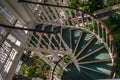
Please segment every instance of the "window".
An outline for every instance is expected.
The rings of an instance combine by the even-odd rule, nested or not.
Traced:
[[[6,19],[10,22],[12,22],[14,20],[14,16],[4,7],[5,6],[0,3],[0,16],[1,14],[4,18],[5,16],[5,20]]]
[[[8,73],[12,64],[12,61],[9,59],[8,59],[4,67],[5,67],[4,70],[4,71]]]
[[[11,52],[10,51],[10,56],[7,61],[4,67],[5,67],[4,70],[4,71],[8,73],[13,62],[17,53],[17,51],[13,48]]]
[[[4,63],[7,58],[7,56],[8,56],[11,49],[10,50],[11,45],[6,41],[5,40],[4,45],[3,43],[0,49],[0,63]]]
[[[0,27],[0,34],[3,34],[5,31],[6,30],[2,27]]]
[[[3,27],[0,27],[0,41],[2,40],[2,35],[1,34],[4,34],[5,31]]]
[[[15,42],[16,40],[16,38],[10,34],[9,35],[7,38],[12,42]]]
[[[4,30],[2,29],[4,28],[0,27],[0,33]]]
[[[10,59],[13,61],[14,60],[17,53],[17,51],[13,48],[10,54]]]

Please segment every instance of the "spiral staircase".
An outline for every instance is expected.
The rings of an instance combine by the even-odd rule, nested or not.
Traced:
[[[34,49],[37,46],[41,47],[38,49],[42,52],[50,53],[54,54],[58,54],[60,53],[63,55],[67,55],[71,57],[71,63],[69,63],[69,65],[64,62],[64,60],[59,63],[60,64],[56,69],[56,75],[64,73],[63,74],[61,78],[63,79],[61,80],[89,80],[105,78],[109,78],[109,77],[111,73],[113,61],[113,56],[109,53],[109,49],[107,49],[106,45],[94,34],[86,30],[80,28],[68,27],[63,27],[58,25],[54,26],[50,24],[44,24],[42,23],[38,25],[37,24],[36,29],[41,29],[45,31],[49,31],[56,32],[56,31],[59,33],[55,34],[38,34],[34,33],[32,36],[32,41],[30,38],[30,43],[28,44],[34,52],[33,48]],[[60,71],[63,70],[64,70],[64,68],[66,65],[66,70],[62,72]]]
[[[28,32],[28,36],[26,40],[26,41],[22,47],[24,47],[24,50],[39,52],[45,55],[49,55],[53,56],[54,60],[46,59],[46,61],[51,67],[53,69],[51,73],[50,79],[53,80],[59,80],[57,79],[64,80],[88,80],[105,79],[114,78],[115,76],[115,69],[116,53],[116,49],[114,40],[110,32],[106,26],[104,25],[102,21],[93,15],[84,11],[66,6],[58,5],[47,3],[33,2],[31,1],[21,0],[20,3],[26,5],[31,6],[31,3],[35,5],[39,4],[36,11],[33,11],[35,14],[37,20],[39,21],[35,23],[35,30],[45,31],[46,33],[32,32]],[[66,55],[70,57],[70,60],[67,64],[64,60]],[[62,56],[58,56],[58,54],[60,55]],[[52,33],[47,33],[49,32],[51,32]]]

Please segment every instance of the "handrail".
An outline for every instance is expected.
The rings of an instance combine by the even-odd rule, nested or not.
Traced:
[[[59,59],[56,63],[53,70],[52,75],[52,79],[51,80],[55,79],[54,78],[54,76],[53,76],[56,68],[59,63],[63,58],[67,56],[68,55],[65,55]]]
[[[20,28],[22,27],[8,25],[2,24],[0,22],[0,27],[12,29],[19,30],[23,30],[35,32],[43,33],[54,34],[59,33],[57,32],[52,32],[48,31],[40,30],[29,28],[22,28],[24,27]]]

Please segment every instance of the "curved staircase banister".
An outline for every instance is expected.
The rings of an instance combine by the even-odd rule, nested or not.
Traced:
[[[70,16],[67,15],[68,16],[63,19],[58,17],[56,20],[57,22],[57,20],[61,20],[61,25],[66,26],[72,26],[70,27],[74,26],[81,27],[81,25],[80,24],[84,25],[85,26],[88,24],[88,26],[92,24],[93,24],[93,26],[92,30],[91,30],[86,27],[82,27],[83,28],[89,30],[94,33],[95,33],[96,29],[95,30],[95,25],[92,23],[96,22],[97,22],[99,26],[97,26],[98,34],[94,34],[97,36],[102,40],[109,49],[110,52],[112,57],[110,57],[114,60],[112,61],[113,65],[112,63],[113,66],[111,74],[111,77],[115,77],[113,76],[115,73],[115,68],[116,64],[117,52],[116,45],[113,37],[110,31],[104,23],[96,16],[86,11],[84,11],[80,9],[75,8],[67,6],[62,6],[58,4],[58,5],[46,3],[36,2],[25,0],[19,0],[19,2],[29,4],[39,4],[40,6],[44,6],[49,8],[52,7],[56,8],[57,9],[61,9],[59,8],[63,9],[63,12],[65,15],[66,16],[66,11],[70,11],[73,10],[73,13],[75,14],[77,12],[79,12],[79,15],[81,12],[81,15],[79,16],[75,15],[75,19],[79,18],[78,17],[82,20],[82,24],[81,22],[76,23],[72,21],[74,20],[72,20],[73,18],[72,12],[70,12]],[[52,17],[54,16],[54,12],[53,15],[49,15],[48,13],[49,17],[48,18]],[[54,23],[54,19],[52,24],[55,24],[57,23]],[[104,41],[104,37],[105,35],[106,39]],[[88,20],[88,17],[90,17],[90,20]],[[49,9],[46,10],[50,11]],[[74,13],[74,10],[76,12]],[[104,31],[105,33],[105,34],[103,33]],[[52,23],[52,18],[51,21]],[[49,22],[48,20],[47,22]],[[84,16],[85,15],[87,16]],[[91,21],[92,19],[92,22]],[[77,26],[78,25],[80,26]],[[102,30],[99,30],[100,29]]]

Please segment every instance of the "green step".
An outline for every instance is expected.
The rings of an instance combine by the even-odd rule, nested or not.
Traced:
[[[61,33],[61,26],[55,26],[53,30],[55,32]]]
[[[42,30],[42,28],[44,24],[41,23],[37,25],[35,29],[40,30]]]
[[[31,37],[30,43],[35,47],[36,47],[36,45],[38,42],[37,38],[38,40],[39,38],[39,37],[34,31],[33,34],[34,36]],[[41,23],[37,25],[35,29],[40,30],[42,30],[43,24]]]
[[[48,31],[51,32],[52,30],[52,25],[46,25],[44,29],[44,31]]]
[[[102,49],[99,51],[98,51],[95,53],[87,57],[82,60],[79,61],[80,65],[80,66],[84,66],[85,67],[90,68],[91,72],[91,73],[95,75],[94,77],[97,79],[98,78],[99,79],[102,74],[102,78],[105,78],[109,76],[107,75],[110,75],[112,68],[111,64],[112,66],[112,64],[110,56],[108,52],[104,47],[103,49]],[[92,63],[88,63],[92,61],[93,61],[95,61]],[[93,71],[95,70],[99,72],[97,72]],[[94,62],[96,61],[100,61],[98,62]],[[102,61],[105,60],[107,61]],[[86,65],[85,63],[86,61]]]
[[[42,45],[46,46],[46,48],[48,48],[48,44],[49,44],[49,38],[50,38],[50,34],[47,34],[47,37],[44,34],[46,34],[46,33],[44,33],[42,34],[42,38],[43,40],[41,40]],[[46,26],[44,26],[44,31],[51,31],[52,30],[52,25],[46,25]],[[43,41],[44,40],[44,41]]]
[[[54,26],[50,25],[46,25],[44,29],[44,31],[51,32],[52,31],[52,27]],[[47,34],[48,36],[49,39],[51,34]],[[48,41],[47,40],[47,42],[48,42]]]
[[[54,34],[55,38],[56,38],[56,40],[53,38],[51,40],[53,44],[55,45],[55,47],[57,47],[58,49],[60,49],[59,45],[60,45],[60,39],[59,36],[57,34]],[[53,29],[54,32],[58,32],[58,33],[61,33],[61,27],[60,26],[56,26]],[[52,49],[55,49],[53,45],[51,45]],[[56,42],[57,39],[58,43]],[[58,43],[59,43],[59,44]]]
[[[71,34],[72,42],[72,50],[74,51],[76,46],[78,42],[79,36],[80,38],[81,30],[79,29],[74,29],[76,30],[71,30]]]
[[[91,45],[90,45],[88,49],[83,52],[87,54],[103,46],[105,45],[96,39],[98,38],[95,38],[94,43]]]
[[[75,66],[74,64],[71,64],[67,66],[67,70],[69,71],[64,71],[63,75],[62,76],[61,80],[93,80],[83,72],[81,71],[79,72]]]
[[[105,48],[102,49],[89,56],[79,61],[82,62],[88,61],[99,60],[110,59],[111,58],[108,52]],[[84,56],[79,57],[82,58]],[[89,52],[88,54],[90,54]],[[91,52],[92,52],[92,51],[91,50]],[[87,55],[87,54],[86,53],[86,55]]]
[[[80,43],[82,43],[81,48],[83,48],[89,41],[92,37],[93,35],[89,33],[86,32],[86,34],[84,38],[83,40],[82,38],[82,42]]]
[[[108,78],[108,76],[106,76],[106,75],[95,72],[92,71],[87,69],[83,68],[80,67],[80,69],[86,73],[87,74],[89,75],[85,77],[89,77],[93,79],[91,80],[104,79]]]
[[[86,35],[86,34],[87,33],[83,32],[80,40],[78,44],[78,46],[76,50],[75,55],[77,55],[77,53],[83,48],[81,47],[84,41],[83,41]]]
[[[70,39],[71,33],[70,27],[67,28],[63,29],[62,30],[62,37],[63,39],[69,47],[70,49],[70,45],[71,43],[70,44],[71,37]]]
[[[46,46],[46,48],[48,48],[49,40],[46,38],[46,36],[42,35],[43,40],[41,40],[42,45]],[[44,40],[44,41],[43,41]]]
[[[85,55],[88,54],[89,49],[91,52],[91,47],[93,47],[93,46],[97,40],[94,36],[85,44],[88,44],[86,48],[84,47],[87,45],[84,45],[83,49],[84,49],[77,58],[77,59],[80,58],[80,57]],[[90,43],[89,44],[89,42],[90,42]],[[81,48],[81,50],[82,50],[82,49]]]
[[[112,69],[112,66],[111,65],[112,65],[111,62],[102,62],[100,63],[100,62],[99,63],[93,63],[93,64],[80,64],[80,66],[88,67],[89,69],[88,70],[91,69],[91,72],[95,72],[100,74],[102,74],[104,75],[107,76],[111,74],[111,69]],[[111,64],[111,65],[110,64]],[[95,70],[95,71],[94,71]],[[98,72],[97,72],[98,71]]]
[[[83,36],[82,37],[78,47],[76,51],[77,51],[76,54],[77,55],[82,49],[82,47],[83,49],[85,45],[90,41],[93,36],[93,35],[87,32],[84,32]]]

